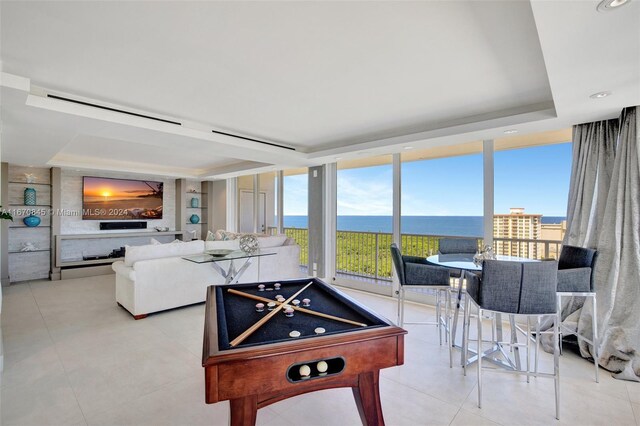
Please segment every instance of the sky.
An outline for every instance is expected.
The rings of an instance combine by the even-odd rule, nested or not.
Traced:
[[[565,216],[571,167],[571,143],[552,145],[494,152],[494,213],[509,213],[510,207],[525,207],[525,212],[550,216]],[[408,162],[402,163],[402,203],[401,210],[403,216],[483,216],[483,194],[482,154],[475,154],[448,158]],[[392,215],[392,166],[390,164],[365,168],[338,170],[337,195],[338,215]],[[285,176],[284,203],[285,215],[307,215],[307,175]]]
[[[87,177],[85,176],[83,180],[83,192],[85,201],[97,199],[108,199],[112,200],[119,199],[128,199],[142,195],[151,194],[151,188],[143,181],[93,177]],[[149,185],[157,188],[158,182],[148,181]]]

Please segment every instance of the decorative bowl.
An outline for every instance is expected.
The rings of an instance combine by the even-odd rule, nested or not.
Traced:
[[[214,250],[208,250],[204,253],[215,257],[223,257],[228,255],[234,251],[235,250],[227,249],[212,249]]]
[[[41,218],[35,215],[31,214],[23,219],[23,223],[28,227],[34,227],[38,226],[41,222]]]

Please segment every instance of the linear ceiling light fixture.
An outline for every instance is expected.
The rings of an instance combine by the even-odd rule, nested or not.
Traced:
[[[50,98],[87,106],[93,107],[114,112],[126,114],[133,116],[149,119],[166,123],[182,126],[182,123],[175,121],[160,118],[128,111],[92,103],[78,100],[55,95],[47,94],[47,97]]]
[[[612,11],[624,5],[629,3],[631,0],[603,0],[598,4],[597,9],[598,11],[603,12]]]
[[[46,94],[47,98],[53,99],[96,108],[109,111],[116,112],[133,116],[157,121],[175,125],[182,126],[182,123],[175,121],[144,114],[142,114],[116,108],[101,105],[79,100],[56,95],[50,94]],[[213,133],[251,141],[276,147],[295,151],[295,148],[290,147],[260,140],[220,131],[212,130]]]
[[[225,132],[218,131],[216,130],[212,130],[213,133],[232,137],[246,140],[259,143],[276,147],[295,151],[295,148],[290,147],[260,140],[242,136],[237,135]]]
[[[609,91],[601,91],[603,92],[598,92],[593,94],[589,96],[592,99],[601,99],[611,95],[611,92]]]

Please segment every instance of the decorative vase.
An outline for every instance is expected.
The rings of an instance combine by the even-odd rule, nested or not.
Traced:
[[[192,214],[189,220],[192,224],[196,224],[199,223],[200,219],[198,215],[196,214]]]
[[[24,205],[36,205],[36,190],[33,188],[25,188],[24,193]]]
[[[255,235],[249,234],[242,236],[239,241],[239,246],[241,250],[249,254],[253,254],[257,251],[259,247],[258,240]]]
[[[198,208],[199,206],[199,199],[195,197],[191,198],[190,204],[192,208]]]
[[[41,218],[37,216],[32,214],[22,219],[24,223],[24,224],[29,227],[34,227],[38,226],[41,222]]]

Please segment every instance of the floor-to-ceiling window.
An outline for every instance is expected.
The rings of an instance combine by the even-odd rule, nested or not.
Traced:
[[[298,169],[288,169],[283,172],[283,215],[284,233],[289,237],[295,239],[296,243],[300,245],[301,249],[300,256],[300,264],[304,269],[308,264],[308,168],[300,168]]]
[[[482,142],[473,142],[467,144],[416,151],[408,150],[402,156],[401,183],[401,240],[403,253],[412,255],[425,257],[437,252],[440,237],[472,237],[481,239],[483,235],[483,171]]]
[[[557,258],[566,227],[566,212],[571,166],[571,143],[564,143],[523,147],[519,147],[509,140],[499,141],[495,144],[494,163],[494,246],[497,253],[538,259],[545,258]]]
[[[336,281],[344,285],[365,289],[390,295],[391,263],[389,248],[391,242],[393,202],[392,195],[392,157],[388,155],[377,157],[337,162],[336,203],[337,214],[336,223],[336,257],[335,261]]]

